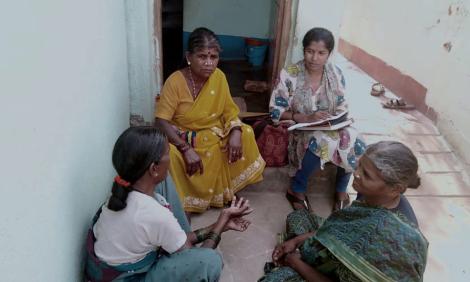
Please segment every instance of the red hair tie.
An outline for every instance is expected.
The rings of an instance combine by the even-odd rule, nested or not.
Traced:
[[[124,180],[118,175],[114,178],[114,180],[115,182],[120,185],[127,188],[128,187],[130,186],[130,183]]]

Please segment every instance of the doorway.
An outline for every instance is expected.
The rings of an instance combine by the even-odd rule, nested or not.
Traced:
[[[245,101],[247,111],[256,112],[267,112],[273,81],[284,64],[288,46],[291,21],[291,0],[260,0],[256,1],[248,0],[155,0],[161,3],[156,4],[154,14],[157,24],[160,20],[160,25],[156,24],[155,28],[161,27],[161,31],[155,30],[157,38],[161,38],[162,65],[157,67],[156,72],[163,75],[164,81],[173,72],[183,67],[185,47],[190,33],[196,27],[204,26],[214,31],[218,36],[222,49],[220,56],[219,68],[226,74],[232,96]],[[260,49],[264,49],[264,55],[259,55]]]

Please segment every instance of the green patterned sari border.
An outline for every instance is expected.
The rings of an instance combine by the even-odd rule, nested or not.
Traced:
[[[330,236],[326,237],[314,237],[324,246],[342,263],[349,269],[359,278],[363,281],[370,282],[378,281],[389,282],[393,282],[394,280],[389,278],[382,272],[368,262],[363,258],[356,255],[343,243],[335,238]]]

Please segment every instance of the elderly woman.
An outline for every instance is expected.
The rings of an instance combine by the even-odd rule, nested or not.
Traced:
[[[276,247],[272,255],[274,263],[283,266],[274,270],[260,280],[265,282],[274,281],[422,281],[426,263],[428,243],[420,231],[413,210],[403,194],[408,187],[416,188],[419,184],[417,160],[409,148],[398,142],[379,142],[368,147],[364,154],[360,159],[354,174],[353,188],[362,195],[360,200],[353,202],[351,206],[336,212],[324,220],[304,210],[295,211],[287,217],[287,241]]]
[[[275,123],[281,120],[292,120],[298,123],[317,122],[347,109],[344,97],[345,91],[345,80],[340,69],[328,61],[334,47],[334,38],[331,32],[323,28],[313,28],[307,32],[303,39],[304,59],[280,72],[280,79],[272,94],[270,104],[271,117]],[[325,163],[330,162],[337,166],[336,183],[336,202],[333,209],[338,210],[349,204],[349,199],[346,190],[352,171],[355,167],[357,158],[365,150],[365,144],[359,136],[357,131],[350,126],[336,131],[294,131],[289,138],[289,160],[291,167],[296,170],[291,187],[287,190],[286,197],[295,209],[311,209],[306,194],[308,178],[315,170],[322,168]]]
[[[164,134],[154,127],[132,127],[123,132],[116,142],[112,155],[113,164],[118,174],[113,183],[111,196],[100,209],[93,220],[93,225],[88,234],[87,245],[86,276],[89,281],[218,281],[222,267],[222,260],[219,254],[213,250],[219,242],[221,233],[228,230],[245,231],[250,222],[241,217],[252,211],[247,200],[233,200],[231,206],[221,211],[217,221],[208,227],[191,232],[178,199],[167,180],[167,173],[170,162],[168,142]],[[200,248],[194,247],[194,244],[202,244]]]
[[[173,73],[164,84],[156,109],[156,122],[167,134],[171,144],[170,153],[171,163],[170,172],[175,182],[177,190],[187,212],[203,212],[211,206],[220,207],[231,200],[235,193],[248,185],[262,180],[262,174],[265,164],[258,150],[252,129],[240,121],[238,117],[239,110],[231,97],[227,81],[222,71],[217,68],[219,59],[220,45],[214,33],[206,28],[197,28],[190,34],[186,53],[187,67]]]

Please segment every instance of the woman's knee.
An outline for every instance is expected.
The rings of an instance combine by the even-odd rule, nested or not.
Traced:
[[[212,269],[216,270],[221,271],[223,267],[223,261],[221,255],[216,251],[212,249],[206,248],[198,248],[193,250],[197,252],[197,257],[199,258],[203,265],[207,266],[208,269]]]
[[[255,143],[256,141],[255,135],[252,127],[248,125],[244,124],[243,123],[241,127],[242,129],[242,139],[245,141],[250,141]]]
[[[166,281],[205,281],[209,282],[218,280],[221,274],[223,264],[221,256],[217,252],[212,249],[202,248],[191,248],[171,254],[172,255],[160,257],[158,261],[148,273],[145,278],[145,282]]]
[[[206,248],[193,248],[182,252],[188,252],[189,256],[195,258],[191,260],[194,265],[192,267],[197,269],[199,274],[195,275],[202,279],[197,281],[218,281],[222,271],[223,265],[223,261],[221,255],[216,251],[212,249]]]
[[[308,210],[304,209],[297,209],[299,210],[295,210],[289,214],[288,215],[286,219],[286,224],[289,225],[292,223],[294,223],[294,224],[300,221],[303,221],[304,219],[309,217],[309,213]]]

